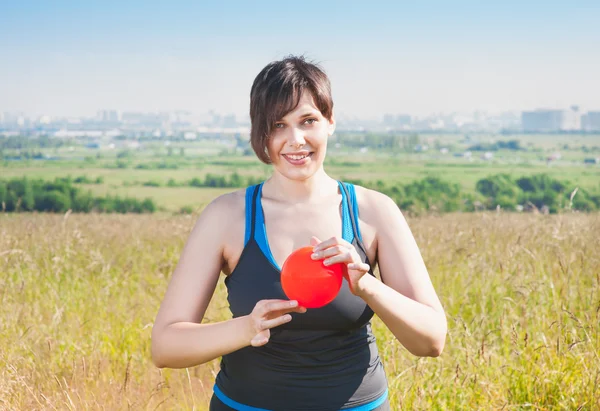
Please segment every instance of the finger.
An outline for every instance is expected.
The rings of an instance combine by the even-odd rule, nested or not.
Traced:
[[[268,342],[268,338],[263,338],[261,339],[254,339],[251,341],[251,345],[254,347],[259,347],[264,345]]]
[[[353,256],[351,252],[347,251],[347,252],[342,253],[326,259],[322,263],[327,266],[338,263],[353,263],[354,261]]]
[[[319,243],[317,246],[313,247],[313,251],[318,251],[337,245],[348,246],[346,247],[352,246],[351,244],[342,238],[337,236],[336,236]]]
[[[320,242],[321,244],[321,240],[319,240],[316,236],[312,236],[310,241],[310,245],[314,247],[315,246],[317,246]]]
[[[257,334],[251,341],[251,345],[255,347],[258,347],[264,345],[269,341],[270,333],[267,329]]]
[[[267,300],[267,302],[260,307],[259,312],[260,316],[264,316],[274,311],[283,311],[293,309],[299,306],[297,300]]]
[[[273,311],[266,314],[265,315],[266,318],[273,318],[278,317],[282,315],[295,312],[298,313],[304,313],[308,310],[304,307],[300,306],[296,307],[293,307],[288,309],[276,311]]]
[[[285,314],[285,315],[277,317],[277,318],[266,320],[261,321],[261,329],[265,330],[273,328],[279,326],[288,322],[291,321],[292,318],[290,314]]]
[[[316,260],[324,258],[333,256],[339,254],[341,254],[348,251],[348,248],[341,245],[336,245],[326,249],[314,252],[311,256],[312,259]]]

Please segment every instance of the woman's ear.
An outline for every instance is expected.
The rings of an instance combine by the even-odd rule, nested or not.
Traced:
[[[331,136],[332,136],[334,132],[336,127],[336,123],[335,116],[333,111],[332,109],[331,119],[329,120],[328,129],[328,135]]]

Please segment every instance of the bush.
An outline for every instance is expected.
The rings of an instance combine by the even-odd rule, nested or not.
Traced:
[[[66,193],[56,190],[51,190],[44,193],[40,196],[39,200],[36,205],[36,209],[39,211],[64,212],[68,210],[71,206],[71,200]]]
[[[162,185],[158,182],[153,180],[142,183],[144,184],[143,185],[143,186],[154,187],[159,187]]]
[[[31,211],[54,212],[64,212],[70,209],[75,212],[89,212],[93,211],[104,212],[132,212],[136,213],[155,212],[157,208],[153,200],[148,198],[142,201],[134,198],[107,197],[93,197],[90,192],[83,192],[72,184],[74,180],[69,177],[64,178],[57,178],[53,181],[31,180],[24,178],[16,178],[6,181],[0,179],[0,204],[4,204],[2,209],[8,212]]]
[[[187,206],[182,206],[179,210],[179,214],[192,214],[195,208],[189,205],[185,205]]]

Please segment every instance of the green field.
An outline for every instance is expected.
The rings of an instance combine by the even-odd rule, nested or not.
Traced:
[[[600,253],[600,220],[598,214],[523,215],[499,213],[449,214],[408,219],[447,314],[449,327],[446,349],[439,358],[416,358],[407,352],[375,316],[374,329],[388,378],[392,409],[481,410],[592,410],[600,408]],[[184,243],[196,219],[192,216],[140,215],[88,215],[0,214],[0,265],[3,271],[0,297],[0,408],[10,410],[39,409],[166,409],[206,410],[219,360],[184,370],[159,370],[151,364],[149,347],[153,320]],[[221,281],[204,321],[220,321],[231,317]]]
[[[86,176],[92,179],[103,177],[103,184],[80,185],[82,188],[91,190],[95,195],[114,194],[125,195],[141,198],[151,197],[158,205],[170,211],[175,211],[184,206],[189,206],[195,209],[202,206],[216,193],[221,193],[232,190],[188,187],[164,187],[169,180],[183,183],[195,177],[203,179],[206,174],[229,175],[236,173],[245,176],[267,177],[270,169],[254,158],[230,157],[216,157],[212,162],[208,159],[176,169],[156,169],[148,170],[132,168],[99,168],[92,165],[76,167],[70,164],[53,164],[46,166],[37,166],[31,165],[20,168],[13,166],[0,168],[0,178],[9,178],[26,176],[32,178],[53,179],[57,177],[70,177]],[[554,178],[568,181],[570,192],[577,187],[600,191],[600,165],[589,165],[565,163],[547,165],[534,163],[506,164],[499,162],[486,162],[482,160],[464,161],[436,161],[416,155],[408,155],[403,158],[380,158],[373,154],[362,158],[352,157],[337,157],[327,163],[326,170],[331,176],[338,179],[357,179],[374,183],[380,180],[388,185],[405,184],[432,175],[458,184],[467,192],[475,192],[475,185],[478,180],[495,174],[506,173],[516,178],[541,173],[545,173]],[[162,187],[144,187],[142,184],[149,181],[158,182]]]
[[[366,134],[355,136],[343,133],[329,142],[326,170],[336,179],[349,179],[375,183],[379,180],[387,185],[405,184],[430,176],[439,177],[453,183],[458,183],[465,192],[474,193],[477,180],[504,172],[516,178],[542,173],[567,182],[570,192],[577,187],[600,192],[600,164],[584,164],[584,159],[600,157],[600,134],[514,135],[484,134],[424,134],[412,139],[429,147],[427,151],[417,152],[413,150],[390,150],[375,147],[373,138]],[[54,148],[4,149],[4,156],[19,156],[28,150],[60,160],[43,160],[0,161],[0,178],[27,177],[49,179],[70,176],[74,178],[82,175],[94,179],[102,176],[103,184],[83,187],[98,195],[115,194],[154,199],[158,206],[170,211],[177,211],[182,205],[195,209],[203,206],[210,197],[224,190],[212,190],[202,193],[203,188],[179,187],[141,187],[145,182],[154,182],[165,186],[170,179],[181,184],[193,178],[204,178],[205,174],[254,176],[265,179],[271,168],[259,162],[254,155],[242,156],[240,150],[235,150],[236,140],[232,138],[222,140],[170,141],[151,140],[102,142],[100,148],[86,148],[86,141],[69,140]],[[472,158],[456,157],[478,144],[489,144],[516,140],[522,149],[517,151],[502,149],[493,152],[493,159],[481,159],[482,151],[471,151]],[[342,141],[359,141],[351,146],[335,144],[338,138]],[[548,163],[546,158],[558,152],[561,157]],[[442,153],[440,148],[447,148],[450,152]],[[410,137],[397,136],[403,140]]]
[[[98,149],[85,148],[83,142],[71,141],[62,146],[38,151],[61,159],[6,159],[23,153],[4,149],[0,170],[0,180],[21,177],[50,180],[61,177],[101,179],[99,183],[74,185],[97,196],[114,195],[152,198],[163,211],[147,215],[12,213],[0,213],[0,409],[14,410],[33,409],[175,409],[206,410],[219,360],[185,370],[159,370],[151,364],[149,348],[152,324],[169,279],[199,211],[215,197],[236,188],[194,187],[185,184],[195,177],[240,175],[267,178],[270,169],[252,156],[234,154],[231,146],[213,141],[172,142],[150,141],[137,148]],[[503,212],[426,214],[417,217],[406,213],[448,317],[449,329],[445,351],[440,358],[416,358],[407,352],[375,316],[374,328],[388,377],[393,410],[527,410],[600,410],[600,214],[562,210],[554,215]],[[421,143],[451,147],[451,151],[402,152],[330,146],[325,170],[334,178],[360,180],[370,184],[403,185],[432,175],[457,184],[467,193],[474,193],[477,180],[504,172],[515,178],[543,173],[567,183],[568,193],[576,187],[600,193],[600,164],[583,165],[583,159],[600,156],[600,138],[593,135],[497,136],[434,135],[421,136]],[[475,143],[518,138],[524,151],[497,150],[490,161],[473,152],[472,159],[456,156]],[[221,280],[204,321],[218,321],[231,317]],[[561,158],[548,163],[545,158],[560,150]],[[194,214],[177,215],[185,207]],[[183,186],[167,186],[170,180]]]

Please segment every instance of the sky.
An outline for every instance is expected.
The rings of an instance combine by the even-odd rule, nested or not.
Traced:
[[[320,64],[331,79],[336,114],[361,118],[375,118],[387,113],[420,116],[436,113],[521,110],[541,108],[566,108],[577,103],[584,111],[600,109],[600,1],[386,1],[196,1],[48,1],[0,0],[0,111],[23,112],[29,115],[92,116],[99,110],[144,111],[186,110],[196,113],[215,112],[243,117],[248,115],[249,93],[253,79],[267,63],[295,53]]]

